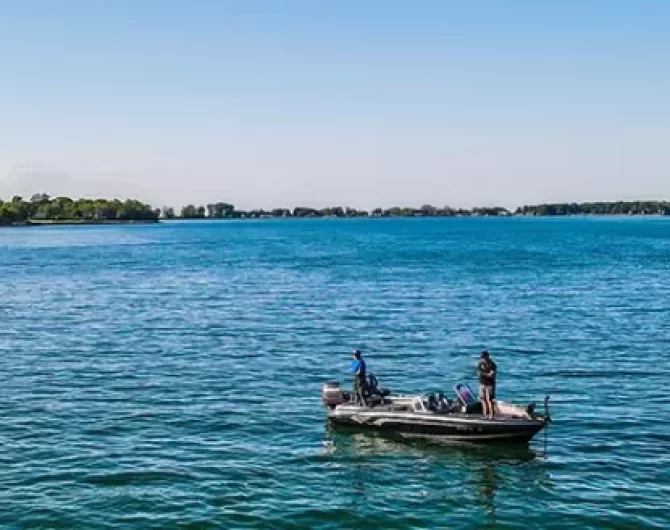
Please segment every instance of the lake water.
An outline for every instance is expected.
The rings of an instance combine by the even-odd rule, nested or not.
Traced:
[[[669,528],[670,520],[670,219],[457,219],[291,220],[166,223],[150,226],[0,229],[0,527],[10,529],[395,528]],[[525,404],[551,394],[552,423],[545,442],[542,434],[525,450],[439,447],[327,430],[319,392],[324,381],[338,379],[350,387],[349,362],[352,348],[360,348],[381,384],[399,393],[451,388],[460,380],[475,385],[474,371],[479,351],[488,347],[499,368],[498,397]]]

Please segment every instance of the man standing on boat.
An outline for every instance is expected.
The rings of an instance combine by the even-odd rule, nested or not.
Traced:
[[[354,350],[351,368],[354,375],[354,394],[356,403],[367,406],[364,394],[364,392],[366,385],[366,364],[361,355],[360,350]]]
[[[479,381],[479,395],[483,408],[483,415],[492,418],[494,414],[495,387],[496,381],[496,373],[497,367],[495,362],[491,359],[488,351],[483,351],[480,356],[480,361],[477,369]]]

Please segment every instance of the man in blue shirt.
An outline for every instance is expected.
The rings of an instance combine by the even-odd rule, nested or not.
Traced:
[[[351,365],[351,370],[354,375],[354,395],[356,403],[367,406],[364,394],[364,391],[366,387],[366,364],[361,355],[360,350],[354,350],[353,355],[353,359]]]

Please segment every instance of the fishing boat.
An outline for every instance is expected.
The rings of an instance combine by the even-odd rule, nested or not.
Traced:
[[[344,392],[337,381],[327,382],[322,388],[322,400],[327,412],[328,421],[334,426],[346,426],[369,430],[383,431],[410,437],[426,437],[446,442],[467,443],[527,443],[551,421],[548,408],[549,395],[544,400],[544,414],[537,414],[535,402],[525,407],[501,401],[495,400],[493,418],[485,417],[482,413],[482,404],[467,383],[458,383],[453,388],[455,396],[451,399],[441,392],[412,395],[392,395],[388,389],[379,388],[375,376],[371,374],[367,388],[366,405],[356,404],[352,393]]]

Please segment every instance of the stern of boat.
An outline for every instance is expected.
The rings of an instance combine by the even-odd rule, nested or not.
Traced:
[[[338,381],[329,381],[323,385],[321,393],[322,401],[325,408],[329,411],[333,411],[337,406],[350,400],[350,395],[342,390]]]

